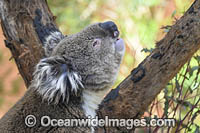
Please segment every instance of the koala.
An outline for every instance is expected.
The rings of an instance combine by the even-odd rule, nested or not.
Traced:
[[[41,95],[44,100],[48,101],[49,105],[51,103],[59,104],[57,103],[64,102],[68,103],[77,97],[80,97],[80,106],[83,110],[86,116],[95,117],[98,106],[114,83],[116,79],[123,56],[125,51],[125,47],[123,39],[119,38],[119,31],[115,23],[111,21],[100,23],[96,23],[88,26],[78,33],[67,36],[63,36],[60,32],[53,32],[50,36],[46,38],[45,51],[46,57],[40,60],[35,69],[33,76],[33,80],[31,86]]]

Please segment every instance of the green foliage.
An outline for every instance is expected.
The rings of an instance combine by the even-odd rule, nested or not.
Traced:
[[[0,98],[0,107],[3,105],[4,101],[4,100],[1,96]]]
[[[141,52],[150,53],[154,50],[153,48],[147,49],[149,48],[143,48],[141,51]]]
[[[13,81],[12,84],[12,93],[15,94],[19,93],[21,81],[20,83],[21,80],[19,79],[17,79]]]
[[[71,0],[73,1],[65,1],[63,0],[57,1],[50,0],[48,1],[51,9],[55,16],[58,16],[56,20],[61,30],[62,31],[67,34],[68,33],[75,33],[79,31],[87,25],[88,25],[90,21],[91,21],[89,17],[84,19],[82,18],[81,17],[82,12],[83,14],[85,8],[87,8],[88,4],[87,2],[90,2],[90,0],[84,1],[78,0],[80,1]]]
[[[200,78],[200,66],[199,68],[200,62],[198,56],[194,56],[188,63],[184,65],[184,66],[181,70],[168,84],[162,93],[164,93],[164,95],[162,99],[164,100],[164,107],[163,109],[164,113],[162,117],[163,118],[175,118],[177,122],[177,126],[175,128],[169,127],[167,127],[166,132],[168,129],[168,131],[172,130],[176,132],[194,132],[199,130],[199,120],[200,118],[198,116],[200,112],[199,108],[200,104],[200,92],[199,88]]]
[[[3,53],[4,52],[0,51],[0,64],[2,62],[3,58]]]
[[[3,82],[4,81],[0,80],[0,94],[2,94],[4,90],[4,87]]]

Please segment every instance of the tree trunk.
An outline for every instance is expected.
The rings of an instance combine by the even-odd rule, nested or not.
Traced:
[[[196,0],[180,20],[175,23],[167,34],[157,45],[153,52],[136,68],[130,74],[116,89],[111,91],[106,97],[102,103],[98,112],[100,118],[107,116],[110,118],[139,118],[148,107],[157,95],[173,77],[177,74],[180,69],[192,56],[200,47],[200,0]],[[23,78],[27,87],[29,86],[32,79],[32,74],[34,67],[44,54],[42,47],[44,44],[44,37],[48,35],[52,31],[58,30],[54,22],[54,18],[49,9],[45,0],[17,0],[13,1],[7,0],[0,0],[0,15],[2,28],[6,38],[5,43],[12,53],[19,70],[19,71]],[[32,90],[29,89],[21,100],[20,100],[4,115],[0,121],[0,131],[5,132],[83,132],[88,132],[91,130],[87,127],[71,127],[71,128],[52,126],[43,127],[40,122],[40,118],[43,116],[48,116],[51,118],[61,119],[70,118],[84,118],[83,112],[74,107],[75,108],[69,108],[65,105],[61,104],[57,105],[49,105],[41,100],[41,97]],[[29,127],[25,125],[25,119],[28,114],[36,115],[37,122],[34,127]],[[115,132],[119,130],[128,131],[126,128],[120,127],[106,127],[97,130],[101,131],[104,130],[108,132]]]

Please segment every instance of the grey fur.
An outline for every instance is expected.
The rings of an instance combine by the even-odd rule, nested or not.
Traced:
[[[102,101],[103,97],[111,87],[116,79],[119,68],[124,52],[124,45],[116,45],[119,39],[118,38],[119,33],[117,27],[113,27],[117,30],[112,33],[110,30],[105,29],[100,26],[101,23],[95,23],[97,24],[90,25],[78,33],[64,37],[62,34],[56,33],[47,38],[47,42],[45,50],[48,57],[41,60],[36,67],[34,74],[34,79],[31,86],[37,90],[48,102],[53,102],[58,103],[63,101],[70,102],[71,95],[76,96],[78,91],[85,101],[83,101],[82,107],[85,111],[85,114],[94,117],[98,104]],[[59,44],[56,44],[58,39]],[[114,23],[111,23],[112,27]]]
[[[55,31],[57,32],[51,32],[49,36],[44,40],[46,40],[44,45],[45,47],[44,46],[45,52],[45,54],[47,57],[50,56],[53,50],[57,45],[64,37],[61,32]]]

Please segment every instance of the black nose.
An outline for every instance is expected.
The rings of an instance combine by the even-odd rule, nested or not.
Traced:
[[[115,23],[111,21],[106,21],[108,22],[100,23],[100,27],[110,32],[113,37],[118,37],[119,36],[119,32],[117,27]]]

